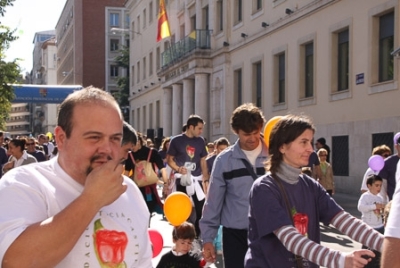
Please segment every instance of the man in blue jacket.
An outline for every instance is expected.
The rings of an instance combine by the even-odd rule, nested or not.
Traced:
[[[254,180],[258,177],[265,174],[264,162],[267,160],[267,148],[262,139],[260,133],[265,121],[262,111],[251,103],[247,103],[236,108],[233,113],[231,119],[231,128],[238,138],[234,145],[226,149],[216,157],[211,174],[207,200],[204,206],[202,219],[200,221],[200,228],[202,233],[204,256],[207,262],[215,262],[216,255],[213,241],[217,234],[219,226],[223,225],[223,251],[226,268],[235,268],[244,267],[244,257],[248,248],[247,244],[247,240],[249,197],[249,192]]]

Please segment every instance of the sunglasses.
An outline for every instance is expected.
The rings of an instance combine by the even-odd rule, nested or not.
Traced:
[[[27,146],[35,145],[35,143],[26,143]]]
[[[390,154],[383,154],[382,157],[386,158],[390,156]]]

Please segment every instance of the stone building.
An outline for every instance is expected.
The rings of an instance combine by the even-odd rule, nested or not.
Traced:
[[[227,136],[233,142],[236,138],[230,130],[229,119],[234,108],[244,102],[252,102],[261,107],[267,119],[289,113],[305,113],[311,117],[317,128],[315,138],[324,137],[332,150],[331,159],[338,191],[359,193],[361,179],[368,166],[367,161],[374,146],[385,143],[393,149],[393,135],[400,130],[399,97],[399,61],[395,52],[400,47],[399,22],[399,0],[246,0],[218,1],[166,0],[166,5],[172,36],[156,43],[158,0],[127,0],[126,5],[130,18],[130,103],[131,123],[141,132],[153,134],[157,137],[179,134],[182,125],[190,114],[197,113],[207,121],[204,137],[211,141],[221,136]]]

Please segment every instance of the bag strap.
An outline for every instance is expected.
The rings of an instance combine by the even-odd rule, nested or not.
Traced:
[[[293,227],[294,225],[294,223],[293,218],[291,213],[290,204],[287,194],[284,188],[280,178],[275,174],[271,174],[271,176],[275,181],[276,182],[281,193],[284,199],[287,211],[290,219],[291,219],[292,223]],[[297,265],[298,268],[303,268],[303,259],[301,256],[294,254]]]
[[[129,154],[134,164],[136,164],[136,160],[134,159],[133,154],[131,151]],[[150,149],[147,159],[147,162],[149,162],[151,156],[152,150]]]
[[[254,170],[248,161],[244,159],[241,159],[246,168],[250,174],[253,178],[255,181],[258,177]]]
[[[136,165],[136,162],[133,156],[133,153],[131,152],[129,152],[129,155],[134,165]]]

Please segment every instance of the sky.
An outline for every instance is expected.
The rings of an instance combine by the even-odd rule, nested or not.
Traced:
[[[54,30],[66,2],[66,0],[14,0],[13,5],[5,8],[5,13],[4,17],[0,17],[0,23],[13,29],[17,29],[15,34],[20,38],[17,40],[12,42],[9,49],[5,52],[6,56],[6,61],[11,61],[16,58],[20,58],[23,60],[19,62],[23,74],[31,71],[33,64],[33,39],[36,32],[51,30]]]

